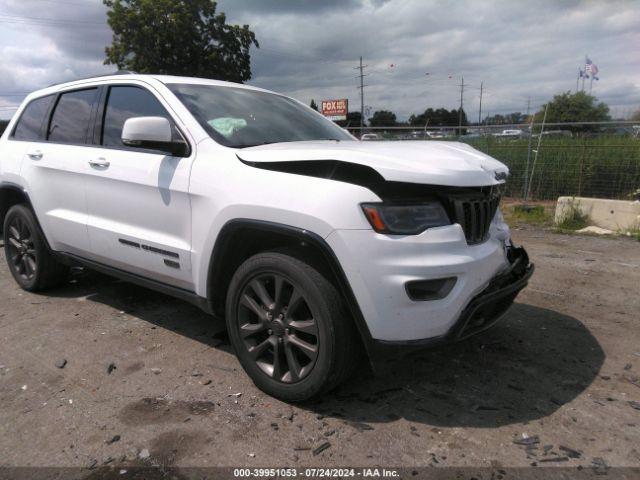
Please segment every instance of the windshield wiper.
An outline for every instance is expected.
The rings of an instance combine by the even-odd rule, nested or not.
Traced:
[[[242,144],[232,146],[235,148],[249,148],[258,146],[265,145],[280,143],[296,143],[300,142],[321,141],[334,141],[339,142],[342,140],[334,138],[317,138],[319,139],[305,140],[294,140],[266,141],[258,143],[252,144]]]

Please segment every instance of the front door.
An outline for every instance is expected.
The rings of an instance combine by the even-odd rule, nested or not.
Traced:
[[[191,271],[191,214],[189,194],[189,178],[193,154],[188,157],[177,157],[159,152],[132,148],[124,145],[121,140],[122,127],[127,118],[146,116],[163,116],[170,120],[175,135],[181,135],[173,120],[158,98],[146,88],[127,85],[115,85],[107,87],[98,116],[99,140],[87,159],[89,171],[86,177],[88,213],[88,231],[94,260],[125,271],[181,288],[193,290],[193,281]]]

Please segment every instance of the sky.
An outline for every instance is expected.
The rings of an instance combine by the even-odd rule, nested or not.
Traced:
[[[407,0],[219,0],[217,10],[225,12],[229,23],[248,24],[255,33],[261,48],[252,48],[252,79],[247,83],[290,95],[302,101],[348,98],[350,110],[360,110],[358,67],[360,55],[365,65],[365,103],[368,111],[392,110],[401,121],[430,107],[458,108],[460,101],[460,85],[464,76],[463,105],[471,121],[478,119],[481,82],[483,86],[482,116],[519,111],[535,110],[558,93],[576,89],[576,78],[587,54],[598,67],[600,80],[593,82],[592,93],[610,106],[613,117],[626,118],[640,106],[640,0],[550,0],[546,1],[460,0],[453,1]],[[105,47],[111,43],[111,32],[106,22],[106,9],[100,0],[0,0],[0,119],[9,118],[26,93],[50,84],[115,71],[116,67],[103,65]]]

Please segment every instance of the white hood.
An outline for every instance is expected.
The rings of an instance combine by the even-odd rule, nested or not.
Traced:
[[[504,164],[464,143],[436,141],[373,141],[369,142],[353,141],[307,141],[270,144],[242,149],[237,153],[241,159],[248,162],[279,162],[323,160],[335,160],[365,165],[373,168],[384,178],[389,181],[463,187],[496,185],[504,182],[508,169]],[[500,174],[498,180],[495,174]]]

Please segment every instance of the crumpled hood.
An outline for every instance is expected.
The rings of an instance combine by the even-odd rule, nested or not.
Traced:
[[[503,183],[509,169],[500,162],[466,144],[458,142],[430,141],[307,141],[301,142],[278,143],[246,148],[238,151],[238,157],[244,161],[260,163],[303,161],[336,160],[369,166],[374,169],[385,179],[389,181],[464,187],[493,185]]]

